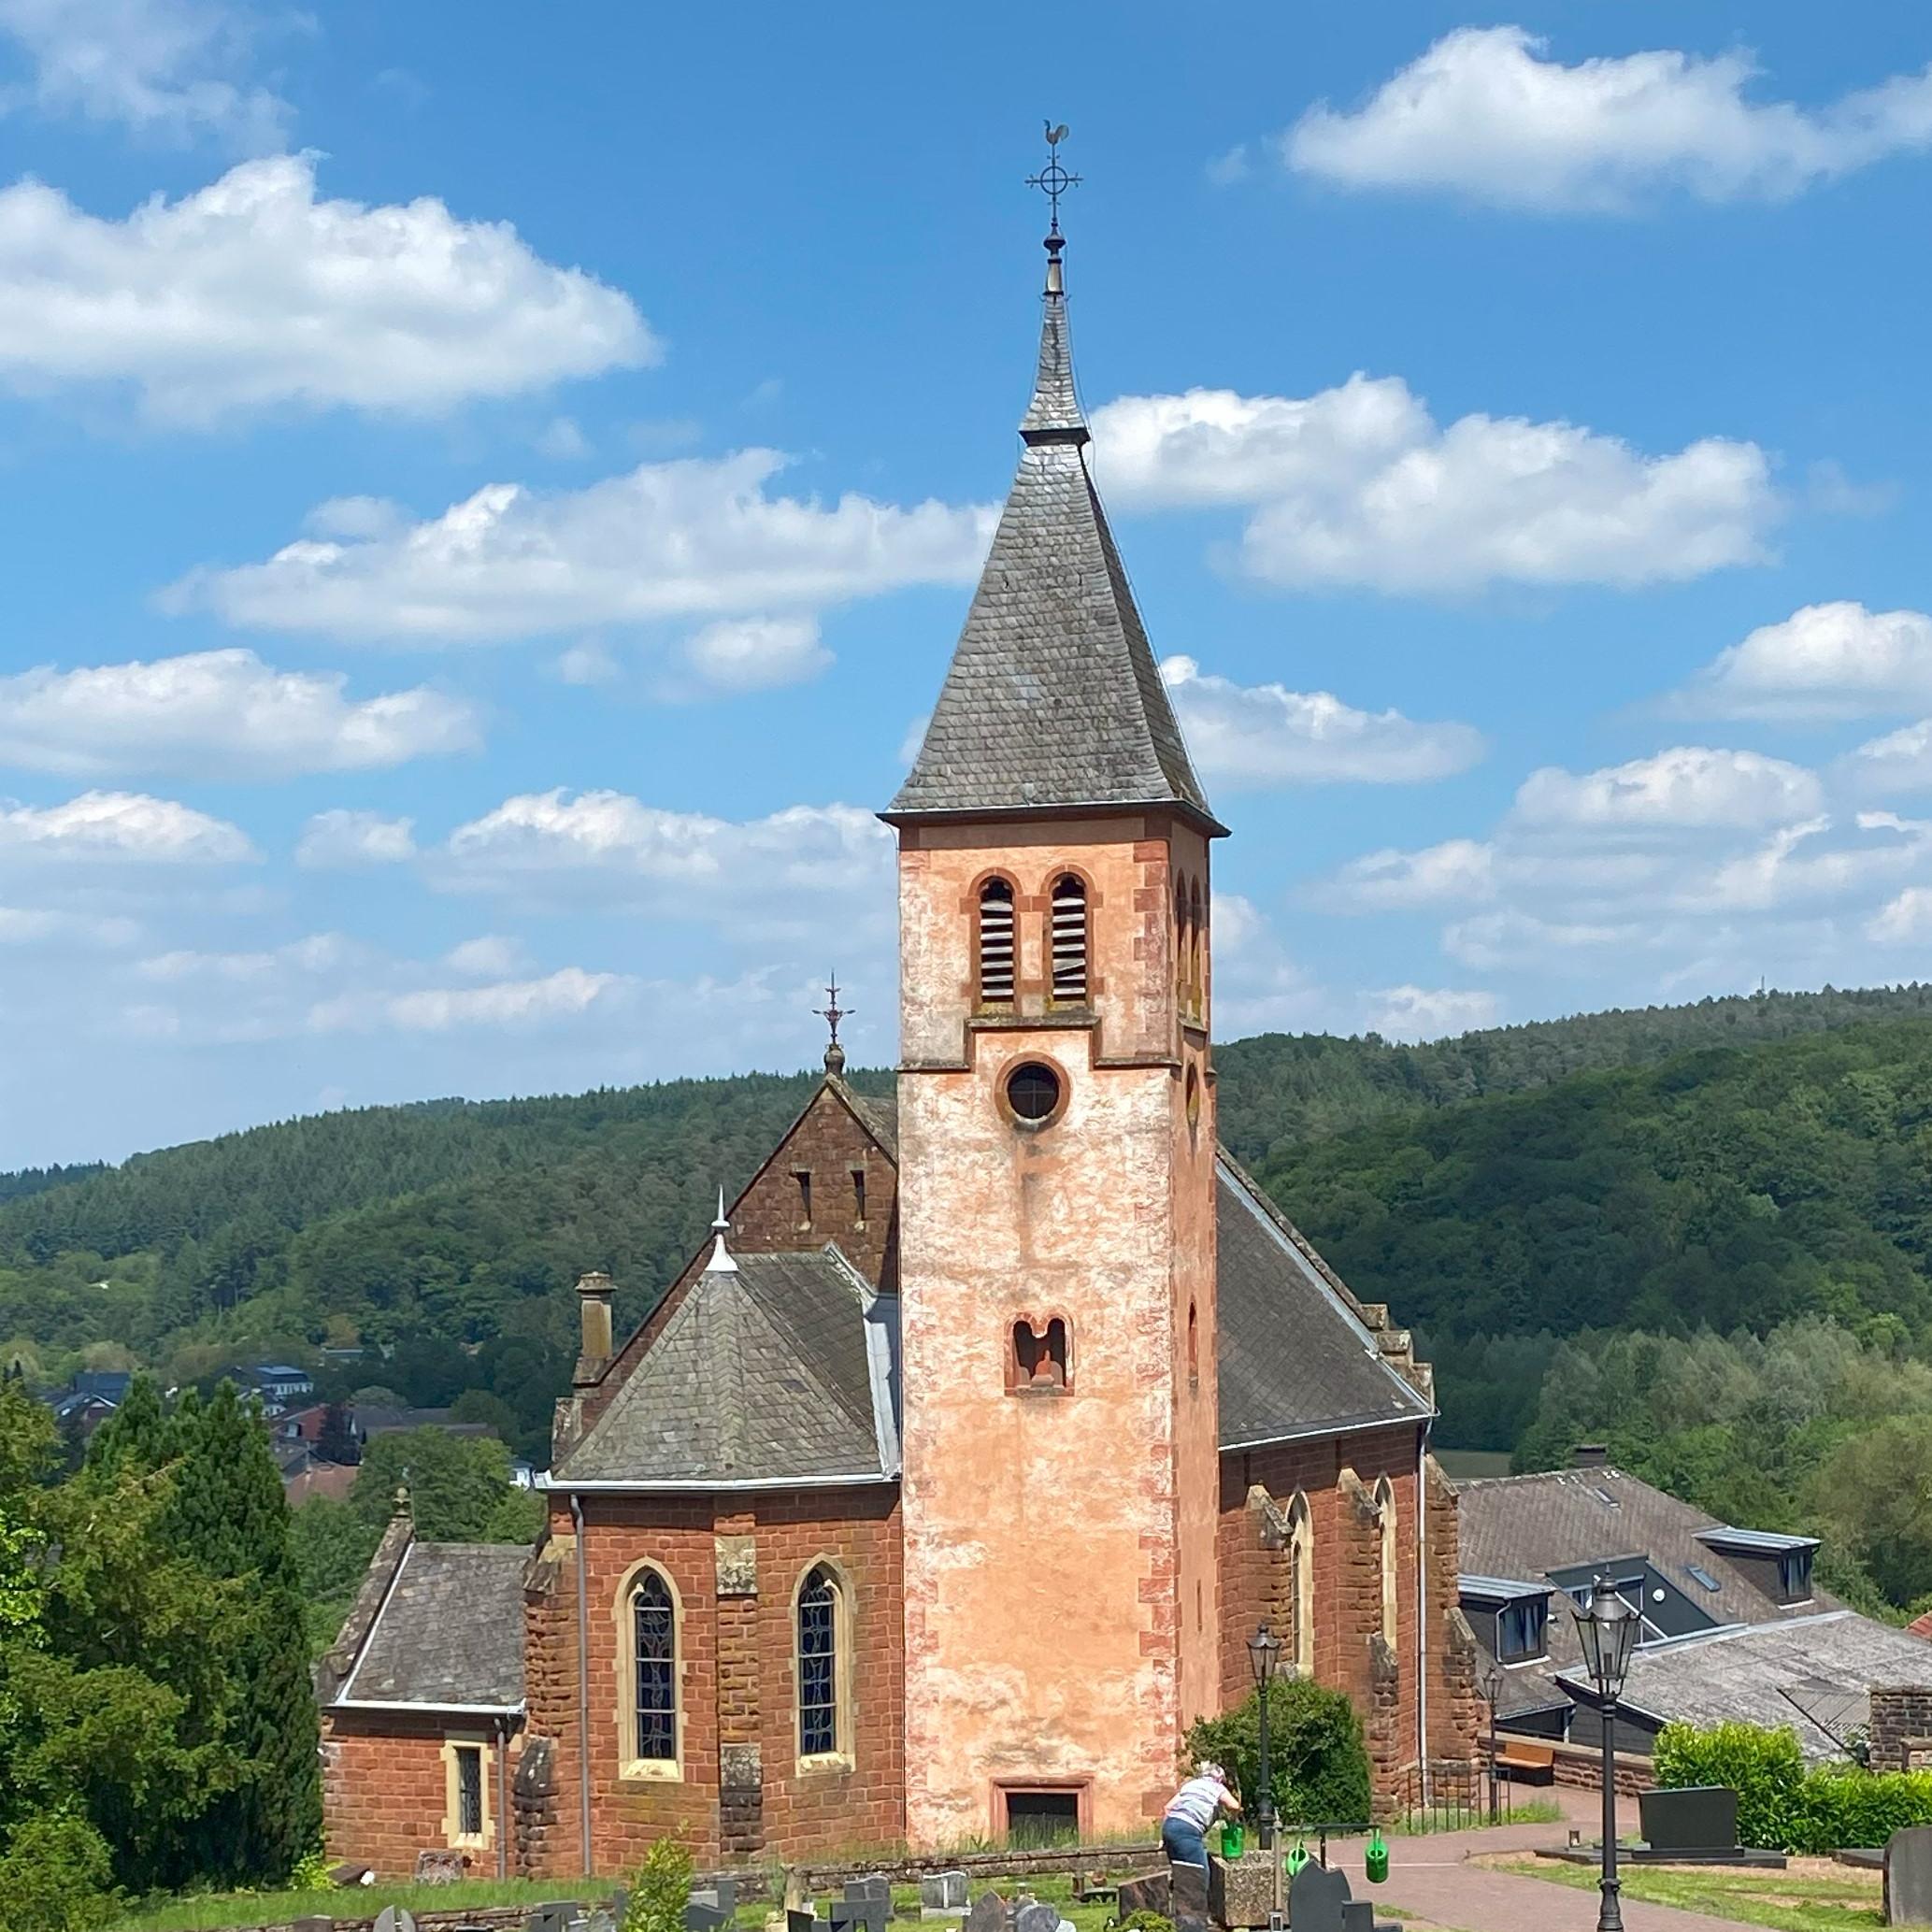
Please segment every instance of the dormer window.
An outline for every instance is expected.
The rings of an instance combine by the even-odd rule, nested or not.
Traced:
[[[987,880],[980,889],[979,913],[979,998],[981,1006],[1012,1006],[1015,987],[1014,921],[1014,893],[1010,881],[998,877]]]
[[[1058,1003],[1083,1004],[1088,994],[1088,916],[1085,882],[1075,874],[1059,876],[1052,886],[1051,941],[1052,998]]]
[[[1543,1656],[1546,1650],[1547,1596],[1523,1597],[1500,1606],[1496,1621],[1496,1661],[1509,1664]]]

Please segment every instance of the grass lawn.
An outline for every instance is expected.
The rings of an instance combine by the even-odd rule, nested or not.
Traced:
[[[1619,1868],[1624,1896],[1773,1928],[1778,1932],[1866,1932],[1883,1924],[1876,1875],[1838,1868],[1843,1876],[1811,1871],[1660,1868],[1627,1865]],[[1597,1888],[1596,1868],[1546,1860],[1510,1860],[1500,1868],[1591,1892]]]
[[[416,1911],[537,1903],[582,1896],[602,1902],[614,1882],[597,1881],[590,1887],[580,1879],[538,1882],[472,1881],[436,1886],[398,1883],[303,1892],[248,1892],[179,1897],[144,1908],[116,1923],[115,1932],[231,1932],[231,1928],[283,1924],[306,1914],[375,1917],[387,1904],[404,1905]]]

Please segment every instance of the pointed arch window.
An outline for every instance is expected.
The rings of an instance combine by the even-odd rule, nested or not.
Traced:
[[[678,1757],[676,1624],[675,1606],[664,1576],[648,1567],[639,1574],[630,1598],[634,1654],[635,1703],[634,1758],[643,1764],[673,1764]]]
[[[1385,1475],[1379,1479],[1373,1493],[1379,1514],[1381,1614],[1381,1635],[1393,1648],[1396,1642],[1399,1596],[1397,1526],[1395,1500],[1392,1483]]]
[[[996,877],[987,880],[980,891],[978,942],[979,997],[981,1005],[1009,1006],[1013,1003],[1015,983],[1015,952],[1014,890],[1009,880]]]
[[[1188,1010],[1197,1020],[1205,1009],[1205,963],[1203,901],[1199,883],[1196,880],[1190,884],[1189,922]]]
[[[828,1757],[842,1750],[845,1659],[842,1639],[846,1608],[841,1582],[827,1564],[815,1565],[801,1583],[796,1604],[797,1710],[799,1757]]]
[[[1085,881],[1070,872],[1056,879],[1052,886],[1051,940],[1052,998],[1059,1003],[1084,1004],[1088,995],[1089,920]]]
[[[1287,1550],[1289,1567],[1291,1642],[1290,1659],[1302,1678],[1312,1678],[1314,1670],[1313,1555],[1312,1518],[1306,1493],[1297,1491],[1289,1507]]]

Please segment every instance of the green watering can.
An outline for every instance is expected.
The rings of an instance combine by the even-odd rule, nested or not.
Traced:
[[[1365,1876],[1370,1883],[1385,1882],[1389,1873],[1390,1858],[1389,1850],[1379,1829],[1374,1829],[1365,1851]]]
[[[1291,1881],[1309,1861],[1310,1855],[1305,1843],[1298,1841],[1286,1856],[1286,1869]]]
[[[1228,1861],[1238,1861],[1243,1854],[1245,1847],[1245,1833],[1243,1825],[1238,1820],[1226,1819],[1222,1822],[1220,1829],[1220,1846],[1222,1858]]]

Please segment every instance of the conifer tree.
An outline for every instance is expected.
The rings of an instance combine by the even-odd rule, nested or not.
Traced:
[[[185,1400],[177,1416],[182,1450],[171,1516],[181,1552],[216,1578],[244,1581],[250,1614],[224,1639],[237,1693],[235,1743],[250,1766],[239,1786],[217,1801],[201,1824],[204,1871],[242,1883],[279,1883],[320,1839],[322,1825],[317,1714],[308,1669],[305,1615],[289,1533],[289,1513],[265,1428],[226,1381],[206,1405]]]

